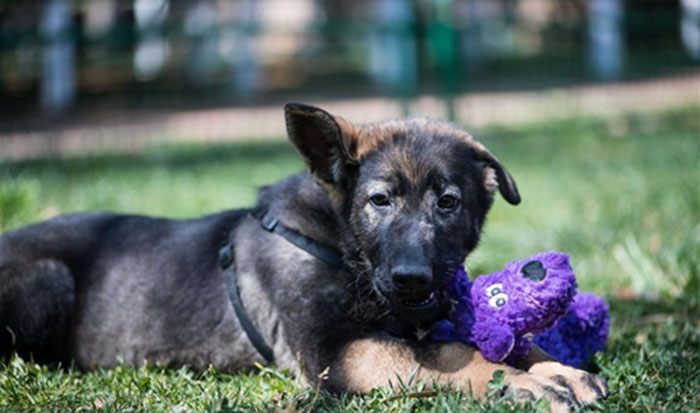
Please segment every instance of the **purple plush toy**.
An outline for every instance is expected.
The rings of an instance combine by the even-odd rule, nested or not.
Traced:
[[[525,355],[530,351],[532,335],[540,334],[557,325],[536,341],[543,349],[567,364],[576,365],[593,352],[603,347],[607,333],[607,307],[601,307],[598,299],[592,300],[586,295],[574,301],[576,290],[576,280],[567,255],[559,252],[539,253],[529,258],[508,263],[503,270],[487,275],[478,276],[472,283],[462,267],[447,281],[445,294],[455,303],[449,319],[438,323],[432,333],[432,339],[440,341],[460,341],[476,345],[488,360],[510,362]],[[572,302],[577,303],[567,313]],[[566,314],[560,323],[556,322]]]
[[[563,363],[579,368],[585,368],[594,353],[604,348],[607,340],[609,325],[609,315],[608,308],[603,298],[590,293],[577,293],[566,315],[556,322],[553,328],[535,337],[533,341],[550,355]]]

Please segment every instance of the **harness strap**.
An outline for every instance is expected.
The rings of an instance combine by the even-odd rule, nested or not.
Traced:
[[[339,251],[334,248],[319,242],[281,224],[278,218],[267,212],[258,218],[261,225],[265,230],[278,234],[292,244],[330,265],[338,269],[344,269],[345,266],[343,262],[342,255]]]
[[[254,325],[245,310],[241,301],[236,278],[235,265],[233,254],[231,237],[229,234],[229,241],[219,249],[219,259],[220,265],[224,273],[227,291],[235,313],[242,327],[248,338],[256,349],[265,359],[269,363],[274,363],[274,354],[272,349],[266,342]]]
[[[256,349],[265,359],[269,363],[274,363],[274,354],[272,348],[268,345],[251,320],[242,304],[236,278],[235,265],[233,254],[233,232],[230,232],[226,243],[219,249],[219,264],[225,276],[227,291],[235,313],[246,335]],[[267,212],[260,216],[250,214],[260,221],[262,228],[269,232],[277,234],[292,244],[314,256],[329,265],[339,269],[344,269],[342,254],[337,250],[319,242],[281,224],[278,218]]]

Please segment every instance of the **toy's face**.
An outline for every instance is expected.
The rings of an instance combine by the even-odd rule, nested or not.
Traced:
[[[507,304],[508,300],[508,296],[503,290],[503,283],[494,283],[486,287],[486,295],[489,299],[488,302],[489,306],[495,308],[499,308],[503,307]]]
[[[527,259],[509,263],[502,271],[479,277],[475,280],[471,292],[471,296],[477,320],[489,320],[511,328],[515,334],[538,333],[549,327],[565,313],[576,289],[575,277],[566,254],[552,252],[539,254]]]

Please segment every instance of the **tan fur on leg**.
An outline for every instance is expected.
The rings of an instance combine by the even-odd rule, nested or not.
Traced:
[[[418,366],[417,378],[429,382],[436,382],[442,384],[452,383],[465,389],[470,384],[473,393],[478,397],[484,395],[488,388],[486,384],[496,370],[516,370],[508,366],[492,363],[484,359],[479,352],[474,349],[459,343],[448,343],[435,346],[435,349],[424,354],[416,354],[413,349],[400,343],[376,339],[363,339],[351,343],[344,352],[341,369],[349,391],[367,392],[373,388],[387,385],[391,381],[396,382],[398,376],[405,382]]]
[[[483,397],[488,392],[488,383],[496,370],[503,370],[508,391],[514,394],[516,398],[548,398],[553,411],[566,411],[580,407],[574,391],[570,386],[557,383],[556,380],[521,370],[499,363],[493,363],[483,358],[477,349],[458,343],[436,343],[425,350],[417,351],[404,343],[378,338],[368,338],[355,341],[346,347],[338,366],[330,371],[331,381],[344,391],[367,393],[373,388],[388,386],[390,382],[398,383],[398,377],[405,383],[417,368],[416,378],[425,382],[445,385],[449,384],[464,390],[470,389],[475,398]]]

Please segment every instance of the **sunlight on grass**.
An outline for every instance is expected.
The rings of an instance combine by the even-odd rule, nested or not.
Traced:
[[[611,396],[602,406],[607,410],[659,411],[668,409],[698,411],[700,403],[694,387],[700,374],[700,144],[700,108],[694,107],[665,113],[628,116],[610,121],[576,119],[518,128],[474,131],[513,174],[524,200],[516,208],[497,198],[480,246],[467,260],[472,276],[500,269],[505,262],[545,250],[560,250],[570,254],[581,288],[607,296],[613,316],[608,350],[596,356],[596,368],[610,380]],[[304,168],[290,144],[283,142],[235,143],[205,147],[194,145],[158,145],[138,155],[109,155],[71,159],[0,163],[0,230],[7,230],[62,213],[98,209],[176,217],[192,217],[228,208],[253,205],[258,188]],[[304,410],[349,411],[514,411],[508,399],[496,394],[481,403],[446,389],[431,389],[420,383],[404,388],[376,390],[365,396],[348,395],[334,396],[306,386],[284,372],[263,368],[236,376],[214,371],[197,372],[150,367],[138,369],[125,366],[83,374],[75,370],[41,366],[15,357],[0,366],[0,410],[14,411],[71,410],[235,411]],[[525,410],[543,411],[546,405],[526,405]],[[412,393],[434,395],[413,398]]]

